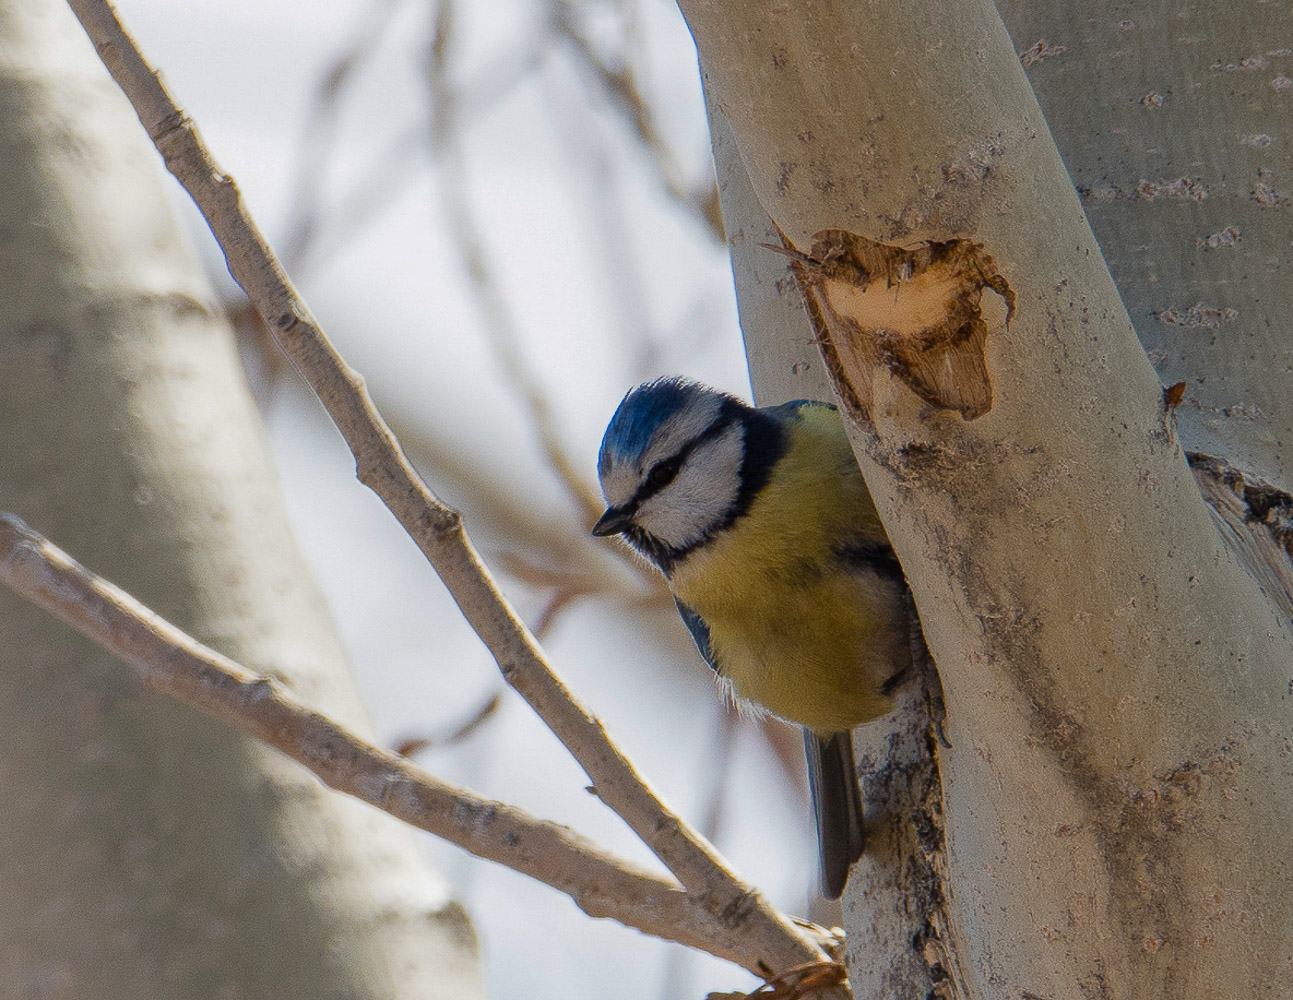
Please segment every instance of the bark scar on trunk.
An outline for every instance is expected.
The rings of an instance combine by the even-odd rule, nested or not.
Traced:
[[[988,412],[993,404],[992,384],[984,353],[988,328],[980,305],[984,288],[994,291],[1007,305],[1007,325],[1015,312],[1016,295],[983,245],[964,238],[923,242],[906,247],[880,243],[847,231],[830,229],[815,234],[810,252],[801,252],[782,234],[784,247],[764,246],[787,255],[842,401],[858,418],[872,425],[873,376],[883,370],[894,376],[932,407],[957,412],[970,421]]]

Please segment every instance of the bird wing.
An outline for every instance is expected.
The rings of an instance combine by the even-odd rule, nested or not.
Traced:
[[[701,655],[709,666],[717,672],[721,672],[715,658],[712,648],[709,628],[700,615],[691,608],[675,598],[675,602],[679,612],[691,635]]]

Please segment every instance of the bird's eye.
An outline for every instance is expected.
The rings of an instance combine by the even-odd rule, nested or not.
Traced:
[[[648,475],[647,482],[653,487],[659,489],[669,484],[676,476],[682,464],[681,456],[676,456],[654,466]]]

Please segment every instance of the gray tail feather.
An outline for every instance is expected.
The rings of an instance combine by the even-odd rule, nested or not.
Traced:
[[[826,898],[836,899],[841,896],[847,880],[850,867],[862,854],[866,840],[863,822],[863,808],[857,779],[851,732],[839,732],[824,737],[806,729],[804,733],[810,789],[815,815],[819,847],[821,891]]]

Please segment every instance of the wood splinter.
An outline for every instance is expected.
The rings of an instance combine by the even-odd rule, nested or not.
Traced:
[[[1007,325],[1015,312],[1015,294],[982,245],[964,238],[923,242],[910,247],[882,244],[850,232],[831,229],[816,233],[809,253],[798,251],[783,234],[784,247],[766,246],[792,258],[792,268],[843,402],[862,420],[873,425],[873,375],[882,370],[893,375],[931,406],[957,412],[970,421],[988,412],[993,404],[992,384],[984,356],[988,329],[980,306],[984,288],[994,291],[1007,305]]]

